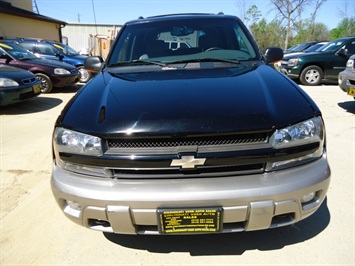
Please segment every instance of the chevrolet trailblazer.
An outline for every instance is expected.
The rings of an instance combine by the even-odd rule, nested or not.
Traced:
[[[55,124],[53,135],[53,167],[51,185],[54,196],[64,214],[77,224],[100,231],[124,234],[182,234],[223,233],[258,230],[290,225],[308,217],[319,208],[326,195],[330,181],[330,169],[327,162],[325,130],[321,112],[314,102],[299,86],[269,65],[282,59],[283,53],[280,48],[270,47],[262,55],[248,30],[237,17],[220,14],[178,14],[137,19],[124,25],[118,35],[106,60],[96,57],[86,59],[85,68],[99,71],[96,77],[83,87],[65,107]],[[169,41],[183,41],[189,44],[178,49],[169,49]]]

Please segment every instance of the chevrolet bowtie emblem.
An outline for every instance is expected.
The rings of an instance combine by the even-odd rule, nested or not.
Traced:
[[[170,166],[180,166],[182,170],[183,169],[193,169],[197,166],[202,165],[204,165],[206,158],[196,158],[193,156],[183,156],[179,159],[175,159],[171,162]]]

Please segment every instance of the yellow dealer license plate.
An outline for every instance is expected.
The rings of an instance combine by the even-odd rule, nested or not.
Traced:
[[[222,219],[222,208],[200,208],[196,209],[160,209],[157,211],[158,215],[160,233],[165,234],[182,234],[205,233],[217,233],[221,231]]]
[[[33,90],[35,94],[42,92],[41,91],[41,85],[39,84],[34,86],[33,85]]]
[[[355,96],[355,87],[349,87],[348,94],[349,95],[353,96],[354,98]]]

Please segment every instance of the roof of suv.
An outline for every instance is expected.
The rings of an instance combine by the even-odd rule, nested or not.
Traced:
[[[221,12],[217,13],[219,14],[207,13],[182,13],[172,14],[162,15],[147,17],[148,18],[140,17],[136,20],[132,20],[126,23],[126,24],[130,24],[139,23],[150,21],[169,20],[173,20],[177,18],[178,17],[183,18],[181,17],[188,18],[222,18],[220,17],[229,18],[238,18],[235,16],[229,15],[225,15]]]

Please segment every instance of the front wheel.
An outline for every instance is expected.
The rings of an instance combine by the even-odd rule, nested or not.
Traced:
[[[301,83],[304,85],[312,86],[319,85],[321,82],[323,78],[323,70],[319,67],[315,65],[312,65],[307,67],[301,72],[300,79]]]
[[[46,75],[42,73],[35,73],[36,77],[40,80],[42,84],[41,85],[41,92],[44,93],[48,93],[52,90],[53,86],[53,85],[49,77]]]
[[[82,67],[79,67],[77,68],[81,75],[79,82],[84,83],[88,82],[91,78],[92,74],[85,69],[85,68],[81,66]]]

